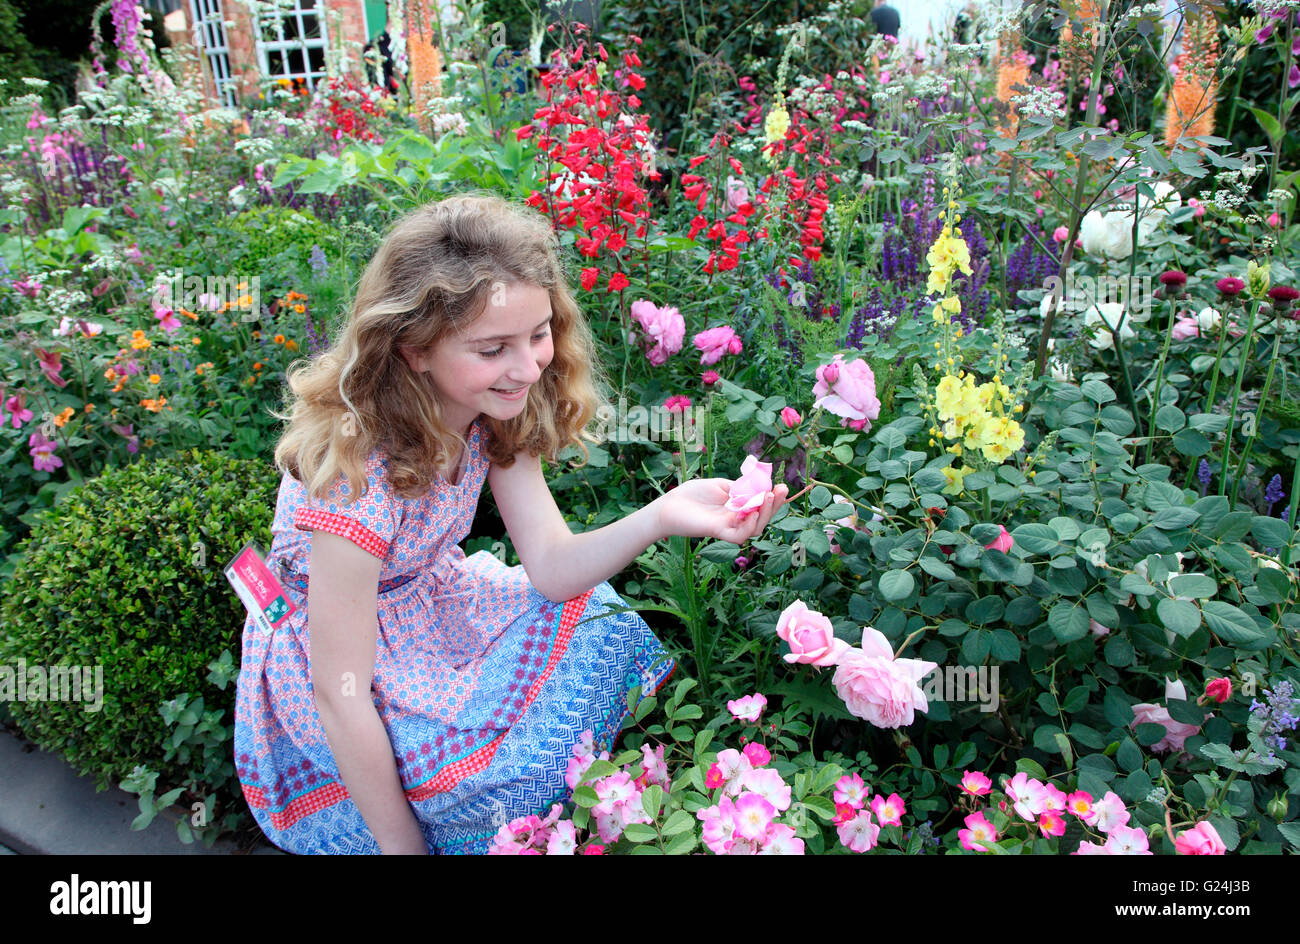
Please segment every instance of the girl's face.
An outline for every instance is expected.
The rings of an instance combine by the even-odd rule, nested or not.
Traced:
[[[549,292],[538,286],[520,283],[493,283],[486,307],[478,319],[461,335],[453,334],[423,353],[405,346],[401,352],[413,370],[427,373],[441,400],[445,417],[452,427],[468,436],[469,427],[482,413],[499,420],[508,420],[523,412],[530,389],[555,356],[550,328],[551,312]]]

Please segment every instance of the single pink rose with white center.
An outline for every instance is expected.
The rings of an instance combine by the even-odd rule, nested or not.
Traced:
[[[1039,815],[1046,809],[1047,792],[1044,784],[1020,771],[1006,783],[1006,796],[1011,800],[1018,815],[1030,822],[1035,822]]]
[[[753,769],[753,765],[747,756],[734,749],[728,749],[718,753],[716,765],[723,780],[722,787],[725,794],[733,796],[740,792],[740,779],[746,771]]]
[[[1179,833],[1175,839],[1175,846],[1177,854],[1184,855],[1226,855],[1226,845],[1212,825],[1207,821],[1202,821],[1191,829]]]
[[[1064,834],[1066,826],[1064,818],[1056,812],[1048,811],[1039,816],[1038,826],[1045,838],[1058,837]]]
[[[723,796],[715,806],[707,807],[697,811],[696,816],[704,825],[701,838],[705,845],[716,855],[727,854],[733,844],[735,831],[734,805],[729,797]]]
[[[904,802],[898,794],[894,793],[887,798],[877,795],[871,799],[870,806],[875,817],[881,826],[901,826],[901,817],[905,814],[906,810]]]
[[[861,810],[867,801],[868,791],[862,778],[858,774],[854,773],[840,777],[836,784],[833,795],[833,800],[837,807],[843,805],[851,806],[855,810]]]
[[[839,656],[832,684],[850,712],[880,728],[896,728],[913,723],[916,711],[928,712],[928,702],[917,682],[936,667],[938,663],[909,659],[896,659],[886,637],[874,628],[866,627],[863,631],[861,648],[849,647]]]
[[[775,807],[760,794],[747,791],[740,794],[735,801],[735,833],[737,837],[753,842],[759,842],[765,839],[768,829],[777,813]]]
[[[761,796],[774,807],[778,813],[789,809],[791,801],[791,789],[775,769],[765,767],[747,771],[741,775],[740,784],[741,789]]]
[[[959,831],[958,835],[962,848],[974,852],[989,852],[986,848],[979,844],[980,840],[991,842],[997,841],[997,834],[993,826],[986,818],[983,812],[977,812],[967,816],[964,821],[967,828]]]
[[[1101,800],[1095,802],[1093,808],[1097,815],[1094,825],[1102,832],[1108,833],[1115,829],[1128,823],[1130,815],[1121,798],[1112,791],[1108,791]]]
[[[556,825],[547,842],[546,855],[576,855],[577,844],[575,826],[571,820],[564,820]]]
[[[1111,853],[1105,846],[1084,840],[1080,842],[1078,847],[1071,855],[1110,855]]]
[[[768,493],[773,488],[771,476],[772,464],[759,461],[756,456],[750,455],[742,463],[740,477],[731,484],[726,508],[744,517],[759,510],[762,506]]]
[[[664,755],[665,749],[661,743],[653,752],[648,744],[643,744],[642,749],[643,757],[642,762],[643,774],[646,785],[657,785],[667,788],[669,784],[669,778]]]
[[[739,354],[744,349],[741,340],[732,328],[726,325],[705,330],[694,336],[693,343],[702,353],[700,364],[708,366],[717,363],[725,354]]]
[[[803,663],[821,667],[834,665],[841,656],[851,648],[845,641],[836,638],[830,620],[819,612],[811,610],[801,601],[794,601],[779,616],[776,632],[777,636],[788,644],[792,650],[783,657],[788,663]]]
[[[743,721],[756,722],[762,714],[768,700],[761,694],[755,693],[738,699],[727,701],[727,707],[735,719]]]
[[[870,421],[879,418],[881,405],[876,393],[876,385],[874,375],[866,361],[860,358],[844,364],[842,355],[836,354],[831,364],[818,368],[813,394],[817,399],[813,406],[824,408],[835,415],[841,417],[841,424],[861,430],[870,428]]]
[[[837,832],[842,844],[855,853],[864,853],[870,851],[875,845],[881,828],[874,823],[869,812],[863,810],[851,819],[837,827]]]
[[[1110,831],[1105,846],[1111,855],[1152,855],[1149,849],[1148,837],[1142,829],[1123,826],[1117,826]]]
[[[770,827],[765,841],[758,855],[805,855],[805,846],[802,839],[797,838],[794,828],[785,824],[773,823]]]
[[[1066,810],[1070,813],[1084,822],[1091,825],[1097,821],[1099,815],[1093,804],[1092,796],[1086,791],[1081,790],[1068,794]]]
[[[967,770],[963,772],[963,776],[958,787],[971,797],[990,794],[992,782],[989,777],[980,772],[972,772]]]
[[[1068,803],[1068,797],[1066,793],[1062,791],[1053,784],[1049,783],[1044,785],[1044,803],[1043,812],[1062,812],[1066,810]]]

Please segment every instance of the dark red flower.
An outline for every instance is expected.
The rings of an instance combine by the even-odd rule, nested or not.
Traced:
[[[1216,282],[1216,287],[1223,295],[1231,297],[1238,295],[1245,289],[1245,281],[1236,277],[1226,277]]]

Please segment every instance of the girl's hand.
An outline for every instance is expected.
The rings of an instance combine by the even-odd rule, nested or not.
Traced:
[[[665,536],[707,537],[742,545],[761,533],[788,496],[789,488],[783,482],[768,493],[761,507],[744,516],[725,508],[733,481],[722,478],[688,480],[657,499],[659,523]]]

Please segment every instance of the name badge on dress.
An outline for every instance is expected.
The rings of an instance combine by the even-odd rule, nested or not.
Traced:
[[[264,553],[255,541],[249,540],[224,568],[225,575],[249,613],[263,631],[268,632],[283,625],[296,609],[280,582],[267,565]]]

